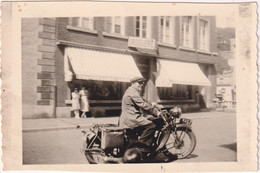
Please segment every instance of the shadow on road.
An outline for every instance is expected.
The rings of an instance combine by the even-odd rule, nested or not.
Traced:
[[[199,156],[195,154],[192,154],[190,155],[183,159],[185,159],[185,160],[189,159],[196,158]],[[180,160],[181,160],[181,159],[180,158]]]
[[[237,143],[236,142],[234,143],[228,144],[220,145],[220,147],[227,148],[236,152],[237,152]]]

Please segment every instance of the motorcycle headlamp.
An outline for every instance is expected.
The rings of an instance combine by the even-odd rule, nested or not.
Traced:
[[[176,106],[177,107],[172,108],[170,111],[170,115],[171,115],[176,118],[180,118],[180,117],[182,113],[181,108],[180,108]]]

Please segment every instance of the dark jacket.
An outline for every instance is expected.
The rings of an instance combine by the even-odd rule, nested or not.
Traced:
[[[153,115],[157,115],[158,112],[156,108],[155,110],[150,103],[146,101],[141,97],[139,92],[134,87],[130,86],[126,91],[122,99],[122,112],[120,118],[120,122],[119,124],[120,126],[131,127],[131,128],[145,125],[153,123],[145,117],[142,113],[144,111],[149,113]]]

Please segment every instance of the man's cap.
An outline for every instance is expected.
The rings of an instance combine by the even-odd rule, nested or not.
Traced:
[[[130,80],[131,83],[140,82],[145,82],[147,80],[145,78],[141,77],[134,77],[131,79]]]

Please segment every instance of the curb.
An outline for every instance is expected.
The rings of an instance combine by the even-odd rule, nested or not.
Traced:
[[[82,128],[82,129],[91,127],[93,124],[78,125],[76,124],[74,125],[62,126],[58,127],[54,127],[38,128],[24,129],[21,131],[25,133],[34,132],[48,131],[63,130],[80,129]],[[227,113],[230,115],[220,115],[216,116],[215,114],[215,116],[207,115],[203,115],[199,117],[193,116],[195,117],[193,117],[188,114],[183,114],[183,118],[187,118],[195,120],[195,119],[199,119],[216,118],[231,116],[235,116],[233,114],[235,113],[231,112],[225,112],[223,113]]]
[[[88,128],[92,126],[93,125],[88,124],[90,125],[82,125],[72,126],[56,127],[41,128],[39,129],[24,129],[21,131],[27,133],[30,132],[36,132],[47,131],[62,130],[68,130],[75,129]]]

